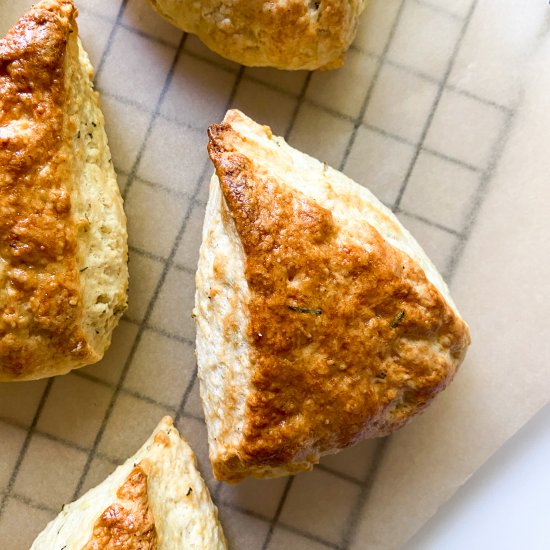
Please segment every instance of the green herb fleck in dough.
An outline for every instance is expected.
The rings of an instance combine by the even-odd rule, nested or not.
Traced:
[[[297,313],[308,314],[310,314],[318,316],[322,314],[323,313],[321,309],[317,308],[310,308],[298,306],[294,306],[288,305],[287,307],[291,310]]]
[[[396,328],[404,318],[405,316],[405,311],[403,310],[401,310],[395,317],[391,323],[390,322],[390,327],[392,328]]]

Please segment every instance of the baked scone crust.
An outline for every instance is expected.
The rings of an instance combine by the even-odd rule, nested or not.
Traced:
[[[99,485],[86,493],[76,501],[63,507],[61,512],[34,541],[31,550],[48,550],[65,548],[69,550],[181,550],[193,549],[216,550],[225,550],[227,545],[218,517],[218,512],[210,497],[209,491],[199,473],[193,452],[187,443],[181,438],[170,417],[165,417],[137,453],[129,459]]]
[[[191,0],[149,0],[158,13],[183,30],[197,35],[211,49],[220,55],[247,66],[266,66],[290,70],[332,69],[342,65],[345,53],[355,37],[359,17],[365,6],[367,0],[277,0],[271,3],[260,0],[205,0],[198,2]]]
[[[221,196],[214,191],[207,212],[197,285],[198,358],[204,402],[216,397],[229,426],[205,403],[214,472],[219,479],[237,481],[246,475],[269,477],[309,469],[321,455],[349,446],[361,438],[382,436],[396,430],[421,411],[450,382],[469,345],[469,330],[458,314],[438,273],[425,257],[419,265],[421,249],[390,213],[364,189],[326,166],[288,147],[284,141],[237,111],[229,111],[223,124],[210,126],[209,152],[217,173],[211,187],[221,187]],[[211,248],[220,230],[233,237],[243,263],[236,269],[223,246]],[[241,377],[235,380],[235,367],[226,357],[235,341],[239,340]],[[212,390],[217,368],[228,387],[221,397]],[[220,316],[222,341],[214,341],[214,329],[204,326]],[[216,303],[225,297],[232,306],[219,309]],[[238,293],[234,291],[238,276],[244,280]],[[211,355],[204,352],[208,344],[216,349]]]
[[[148,477],[145,471],[150,468],[149,462],[141,462],[135,466],[121,486],[117,489],[114,502],[107,507],[95,522],[90,539],[80,550],[117,550],[121,548],[128,550],[157,550],[157,535],[153,515],[150,507],[147,487]]]
[[[0,249],[0,381],[34,379],[61,373],[99,360],[110,343],[112,329],[126,308],[127,271],[126,222],[105,136],[103,117],[91,82],[92,68],[78,40],[77,11],[71,0],[44,0],[34,6],[0,42]]]

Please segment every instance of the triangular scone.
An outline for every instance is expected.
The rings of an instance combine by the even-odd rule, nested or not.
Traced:
[[[63,507],[61,512],[34,541],[31,550],[94,550],[127,549],[154,550],[224,550],[227,546],[215,506],[212,502],[207,488],[197,469],[195,456],[187,443],[181,438],[170,417],[165,417],[141,449],[98,486],[89,491],[76,501]]]
[[[110,343],[112,330],[125,309],[128,277],[127,266],[126,221],[104,130],[104,119],[91,81],[92,67],[79,42],[76,21],[77,11],[71,0],[43,0],[35,5],[0,42],[0,381],[33,379],[65,373],[71,369],[98,361]]]
[[[468,327],[457,312],[443,280],[415,240],[369,191],[322,163],[288,146],[285,141],[237,111],[231,110],[222,124],[210,126],[209,153],[217,171],[211,182],[197,276],[196,310],[198,363],[202,398],[208,426],[210,456],[217,479],[236,482],[245,476],[272,477],[310,469],[323,453],[333,453],[363,438],[385,435],[400,427],[421,410],[449,383],[463,358],[470,341]]]

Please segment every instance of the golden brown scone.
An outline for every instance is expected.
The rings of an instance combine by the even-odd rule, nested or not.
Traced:
[[[229,111],[223,123],[209,127],[209,151],[216,172],[212,179],[196,281],[197,354],[202,397],[208,429],[211,462],[217,479],[234,482],[246,476],[273,477],[310,469],[320,456],[350,446],[362,438],[383,436],[403,426],[413,416],[425,409],[433,398],[451,381],[470,343],[469,330],[456,308],[440,275],[411,235],[402,227],[394,215],[368,191],[339,172],[288,146],[285,141],[236,110]]]
[[[277,0],[270,2],[259,0],[148,0],[158,13],[184,31],[195,34],[211,49],[222,56],[247,66],[266,66],[289,70],[334,69],[343,64],[345,54],[355,36],[360,15],[366,4],[366,0]]]
[[[198,471],[194,453],[187,443],[181,438],[170,417],[165,417],[139,451],[99,485],[89,491],[76,501],[63,507],[62,511],[44,530],[33,543],[31,550],[225,550],[227,546],[216,508],[212,501],[207,487]]]
[[[0,41],[0,245],[0,381],[35,379],[59,374],[100,360],[110,343],[112,330],[125,309],[128,279],[126,221],[104,130],[104,120],[91,82],[92,67],[78,40],[77,11],[71,0],[43,0],[35,5]]]

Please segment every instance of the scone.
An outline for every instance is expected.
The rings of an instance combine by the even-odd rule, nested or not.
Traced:
[[[226,543],[216,508],[212,502],[208,490],[197,469],[194,455],[188,444],[182,440],[170,417],[165,417],[142,448],[99,485],[89,491],[76,501],[63,507],[61,512],[34,541],[31,550],[88,550],[111,549],[169,550],[223,550],[227,548]]]
[[[211,49],[222,56],[247,66],[265,66],[289,70],[308,70],[337,68],[343,64],[345,54],[355,36],[359,18],[366,4],[366,0],[277,0],[270,2],[259,0],[225,0],[221,1],[203,0],[148,0],[158,13],[184,31],[195,34]]]
[[[274,477],[311,469],[320,456],[350,446],[360,439],[386,435],[399,428],[424,409],[452,379],[470,343],[469,329],[461,318],[439,273],[410,234],[404,229],[393,214],[368,191],[339,172],[288,146],[286,142],[238,111],[231,110],[222,123],[209,127],[209,153],[215,167],[206,214],[196,282],[197,355],[202,397],[208,429],[210,457],[217,479],[233,482],[247,476]]]
[[[128,279],[126,221],[104,129],[104,119],[91,80],[93,70],[78,38],[77,11],[71,0],[43,0],[35,5],[0,41],[0,244],[0,381],[35,379],[59,374],[100,360],[110,343],[112,331],[126,308]]]

